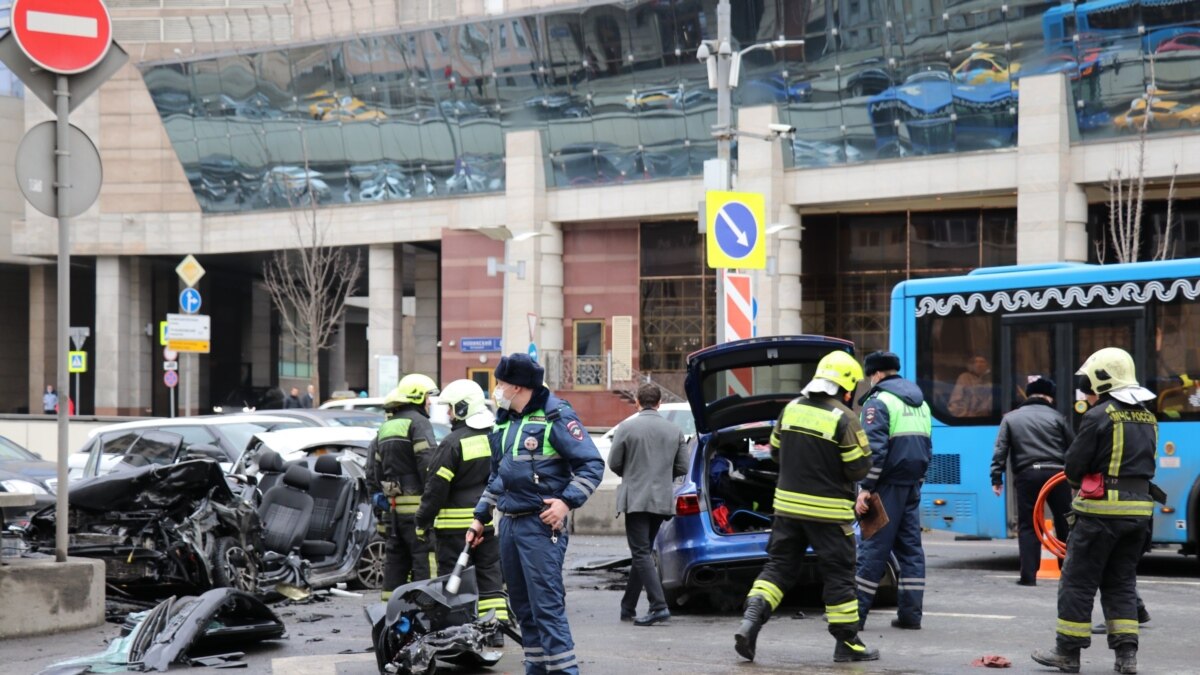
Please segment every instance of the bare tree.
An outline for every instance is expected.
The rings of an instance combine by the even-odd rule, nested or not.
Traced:
[[[1153,116],[1152,106],[1158,100],[1153,55],[1150,55],[1150,83],[1141,98],[1136,100],[1127,115],[1131,117],[1139,101],[1142,106],[1142,116],[1137,130],[1138,134],[1133,167],[1128,173],[1117,167],[1112,171],[1106,185],[1108,194],[1108,221],[1106,229],[1095,243],[1097,258],[1101,264],[1106,263],[1110,246],[1116,263],[1136,262],[1139,258],[1142,239],[1142,220],[1144,211],[1146,146],[1149,123]],[[1175,185],[1178,163],[1173,168],[1167,196],[1167,211],[1165,224],[1155,232],[1157,238],[1152,260],[1163,260],[1173,254],[1171,243],[1173,232]]]
[[[320,400],[319,369],[319,351],[329,348],[344,314],[347,301],[354,290],[362,271],[361,256],[344,248],[327,245],[329,218],[321,219],[310,178],[306,176],[308,200],[307,208],[292,210],[291,217],[298,248],[291,250],[276,250],[264,267],[264,285],[281,317],[283,327],[294,342],[307,351],[310,368],[310,381],[314,388],[314,400]],[[305,174],[311,175],[305,162]]]

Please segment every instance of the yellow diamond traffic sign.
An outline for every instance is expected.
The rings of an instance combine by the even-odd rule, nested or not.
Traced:
[[[764,269],[766,265],[764,196],[758,193],[707,191],[705,204],[706,218],[706,248],[708,264],[710,268]]]
[[[68,373],[83,373],[87,372],[87,353],[84,351],[69,351],[68,368]]]
[[[175,270],[180,279],[189,287],[194,287],[203,276],[205,275],[206,271],[194,257],[189,253],[176,268]]]

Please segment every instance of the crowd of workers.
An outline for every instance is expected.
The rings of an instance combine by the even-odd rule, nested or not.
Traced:
[[[386,530],[385,600],[402,583],[430,578],[432,557],[438,569],[449,569],[465,544],[472,548],[479,586],[478,613],[520,624],[526,673],[578,672],[562,580],[570,511],[583,505],[600,484],[605,464],[574,411],[545,387],[543,369],[525,354],[503,357],[495,370],[494,417],[478,384],[469,380],[452,381],[439,394],[449,407],[453,431],[437,445],[427,409],[438,384],[422,374],[406,375],[384,403],[388,416],[368,454],[368,482]],[[845,351],[834,351],[823,357],[801,395],[784,406],[770,437],[771,454],[779,466],[767,562],[746,596],[743,616],[734,636],[736,653],[753,661],[759,633],[797,578],[794,571],[811,546],[818,558],[828,630],[835,640],[834,662],[871,661],[881,656],[860,637],[890,556],[897,560],[898,612],[893,627],[921,630],[925,573],[919,514],[921,488],[932,457],[930,408],[917,384],[900,377],[900,357],[890,352],[873,352],[861,363]],[[1055,646],[1031,654],[1036,663],[1078,673],[1080,650],[1089,646],[1093,632],[1105,632],[1119,673],[1136,673],[1139,623],[1149,618],[1136,593],[1136,565],[1147,545],[1154,500],[1163,498],[1154,484],[1157,419],[1143,404],[1154,396],[1138,384],[1132,357],[1120,348],[1104,348],[1091,355],[1079,370],[1079,388],[1090,396],[1077,435],[1053,406],[1057,385],[1046,377],[1031,377],[1024,388],[1026,400],[1002,419],[991,472],[997,496],[1011,464],[1019,521],[1020,585],[1035,585],[1039,542],[1032,528],[1035,497],[1052,474],[1063,468],[1069,485],[1051,493],[1048,502],[1067,547],[1059,590]],[[624,513],[632,566],[619,617],[645,627],[671,619],[650,549],[659,527],[672,512],[672,480],[687,471],[687,446],[680,430],[657,414],[660,392],[650,383],[638,389],[639,415],[617,429],[610,456],[611,469],[623,478],[617,497],[617,512]],[[1092,607],[1098,588],[1106,624],[1094,630],[1091,622]],[[852,412],[853,394],[865,377],[871,384]],[[638,618],[635,607],[644,590],[649,612]],[[865,525],[856,542],[855,520]],[[494,525],[494,509],[504,516]]]

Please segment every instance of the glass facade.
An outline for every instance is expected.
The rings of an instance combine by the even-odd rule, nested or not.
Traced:
[[[0,63],[0,96],[23,97],[24,92],[23,85],[17,77],[4,65]],[[11,21],[11,10],[12,0],[0,0],[0,36],[3,36],[9,32]]]
[[[627,0],[616,3],[477,20],[411,31],[178,62],[144,64],[143,75],[203,209],[207,212],[407,199],[502,190],[505,131],[534,128],[543,134],[548,186],[601,185],[698,175],[704,160],[714,156],[715,95],[695,54],[701,40],[716,35],[716,0]],[[734,105],[777,105],[782,118],[799,129],[787,161],[799,169],[884,158],[1011,147],[1016,143],[1020,78],[1063,71],[1071,81],[1079,138],[1108,137],[1147,126],[1150,133],[1200,125],[1200,108],[1190,102],[1200,83],[1200,0],[1100,0],[1077,4],[1028,0],[747,0],[732,3],[733,49],[780,39],[805,41],[803,46],[747,53]]]

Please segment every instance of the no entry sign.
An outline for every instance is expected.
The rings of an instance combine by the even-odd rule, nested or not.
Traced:
[[[98,64],[106,55],[112,42],[111,21],[105,4],[100,0],[15,0],[11,10],[11,30],[23,52],[36,64],[47,70],[61,74],[74,74],[89,70]]]

